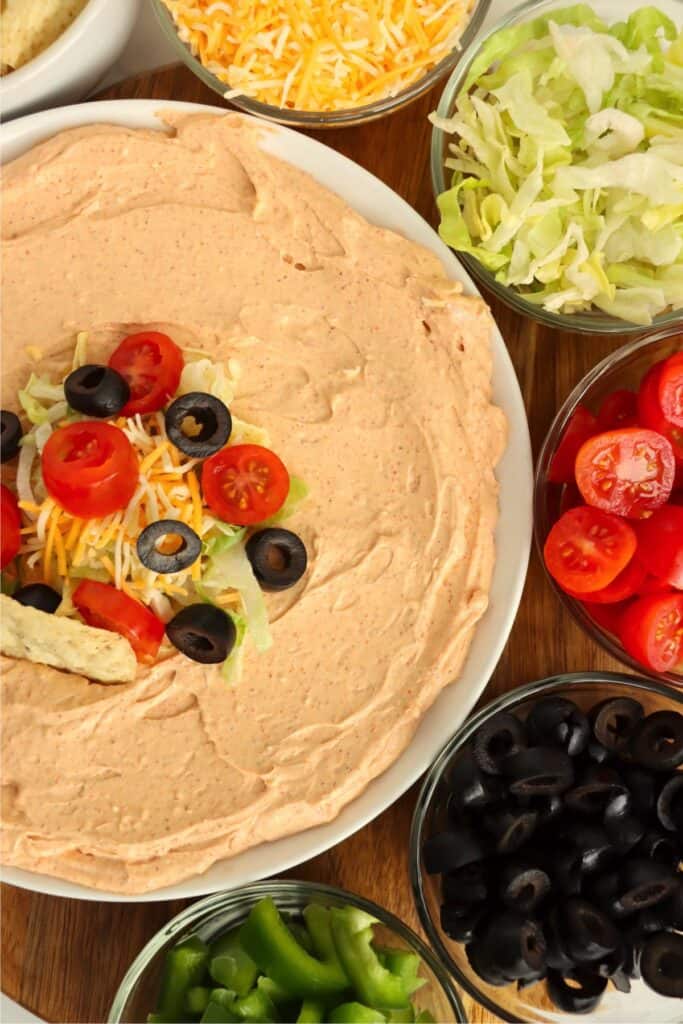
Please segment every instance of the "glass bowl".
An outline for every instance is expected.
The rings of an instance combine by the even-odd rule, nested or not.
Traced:
[[[460,60],[464,50],[476,36],[488,11],[491,0],[473,0],[469,19],[456,46],[424,75],[396,94],[363,106],[334,111],[316,112],[282,108],[260,102],[247,96],[238,96],[231,98],[230,103],[248,113],[293,127],[308,128],[344,127],[369,122],[394,112],[416,99],[431,88],[449,73]],[[162,0],[151,0],[157,18],[166,37],[175,48],[179,59],[206,85],[223,98],[229,87],[206,68],[179,37],[172,17]]]
[[[497,698],[466,721],[443,750],[427,774],[417,800],[410,836],[410,868],[413,893],[421,923],[436,954],[459,985],[480,1003],[504,1021],[528,1024],[577,1021],[582,1017],[561,1012],[547,998],[544,983],[537,983],[519,992],[514,984],[499,988],[486,984],[470,967],[463,945],[450,939],[440,927],[440,885],[438,876],[430,875],[424,870],[421,853],[424,840],[442,828],[450,789],[446,782],[454,765],[477,730],[498,712],[504,710],[524,718],[536,700],[546,695],[565,696],[586,710],[600,701],[613,697],[632,697],[640,701],[647,714],[655,710],[683,711],[683,695],[651,681],[620,674],[590,673],[561,675],[527,684]],[[601,1002],[591,1014],[590,1020],[607,1024],[622,1024],[626,1021],[672,1024],[681,1022],[681,1002],[677,999],[662,997],[639,981],[633,983],[630,996],[609,986]]]
[[[570,331],[609,334],[643,333],[644,327],[596,310],[582,313],[566,314],[550,312],[528,301],[513,287],[497,282],[494,275],[468,253],[456,251],[457,256],[474,279],[514,311],[549,326]],[[436,112],[440,118],[448,118],[452,116],[455,103],[473,61],[489,38],[502,29],[513,26],[560,8],[572,6],[572,0],[528,0],[514,8],[485,35],[474,40],[463,54],[445,87]],[[432,132],[431,147],[431,173],[435,198],[450,187],[450,176],[444,162],[449,153],[448,145],[452,137],[435,125]],[[590,5],[597,15],[609,23],[625,19],[633,11],[643,6],[645,0],[594,0]],[[662,0],[657,6],[680,24],[682,11],[680,0]],[[680,308],[660,315],[653,320],[652,328],[663,327],[681,320],[682,312]]]
[[[272,880],[255,883],[230,891],[213,895],[191,905],[175,917],[146,944],[126,973],[114,998],[108,1017],[109,1024],[121,1022],[146,1022],[148,1013],[154,1009],[162,969],[166,952],[179,941],[192,934],[198,934],[205,942],[211,942],[222,933],[242,923],[255,903],[271,895],[280,910],[296,914],[313,900],[329,906],[351,905],[376,917],[380,923],[375,926],[375,934],[394,948],[407,949],[418,954],[422,961],[422,974],[428,981],[412,998],[420,1008],[429,1009],[437,1021],[460,1024],[466,1020],[460,999],[446,971],[418,936],[394,915],[370,901],[342,890],[319,884],[295,881]]]
[[[537,462],[534,496],[534,530],[537,549],[545,571],[543,550],[549,531],[560,515],[565,485],[551,483],[548,478],[550,464],[568,423],[578,404],[585,405],[591,412],[596,413],[602,401],[609,393],[622,388],[637,390],[641,380],[652,364],[683,348],[683,323],[679,322],[678,327],[664,330],[634,340],[614,352],[593,368],[573,390],[555,417],[544,443]],[[546,570],[546,575],[559,597],[581,627],[611,655],[635,671],[678,685],[683,685],[683,675],[676,673],[658,674],[639,663],[626,652],[616,638],[599,625],[587,612],[582,604],[563,591]]]

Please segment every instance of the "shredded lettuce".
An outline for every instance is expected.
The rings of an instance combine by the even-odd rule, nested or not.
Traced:
[[[72,370],[75,370],[87,364],[87,346],[89,333],[84,331],[77,333],[72,364]]]
[[[186,362],[182,372],[178,391],[179,395],[195,392],[209,393],[229,406],[233,402],[235,395],[235,381],[228,373],[222,362],[215,362],[207,358],[202,358],[192,361]]]
[[[272,641],[264,595],[251,567],[244,545],[240,544],[232,544],[231,546],[210,558],[201,582],[204,590],[210,594],[231,589],[239,592],[243,605],[248,631],[258,651],[263,652],[271,646]]]
[[[244,653],[244,642],[248,627],[247,618],[236,612],[227,612],[235,625],[236,633],[235,644],[229,656],[223,663],[221,673],[224,681],[230,685],[236,684],[241,678]]]
[[[502,284],[516,287],[530,302],[564,314],[598,308],[638,324],[648,325],[657,314],[679,306],[683,268],[683,34],[666,15],[649,5],[609,28],[587,5],[579,3],[490,35],[474,60],[450,118],[432,117],[432,121],[453,137],[445,164],[453,173],[451,187],[438,197],[441,236],[451,247],[474,257]]]
[[[309,495],[309,489],[307,485],[301,478],[294,476],[290,476],[289,491],[284,503],[277,513],[260,524],[262,527],[274,525],[285,521],[294,515],[302,501]]]
[[[29,381],[25,388],[18,392],[19,401],[30,422],[36,426],[57,421],[67,414],[68,408],[65,398],[63,384],[55,385],[46,379],[31,373]]]
[[[234,545],[243,541],[246,532],[246,528],[234,526],[227,524],[221,524],[216,533],[208,537],[203,543],[203,554],[209,558],[213,558],[228,550]]]

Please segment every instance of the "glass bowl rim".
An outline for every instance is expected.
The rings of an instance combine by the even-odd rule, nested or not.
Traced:
[[[458,41],[434,67],[396,94],[363,106],[321,112],[287,109],[263,103],[246,96],[237,96],[228,101],[234,106],[250,114],[291,127],[308,128],[342,127],[369,122],[391,113],[416,99],[449,73],[462,58],[479,31],[493,0],[473,0],[473,9]],[[228,86],[222,82],[198,60],[179,36],[170,13],[162,0],[151,0],[153,10],[164,34],[174,47],[180,59],[202,82],[223,98]]]
[[[120,1024],[123,1010],[132,992],[144,975],[154,957],[158,954],[170,938],[199,923],[207,913],[228,909],[271,895],[276,902],[283,896],[298,897],[302,902],[316,898],[322,900],[329,898],[343,901],[377,918],[379,922],[396,934],[415,950],[430,969],[448,1001],[458,1024],[466,1024],[467,1020],[460,997],[445,966],[418,934],[392,912],[373,901],[335,886],[293,879],[274,879],[260,881],[210,895],[186,907],[163,926],[148,940],[127,969],[116,990],[107,1017],[107,1024]]]
[[[544,542],[551,525],[547,521],[544,498],[549,464],[561,437],[572,415],[587,393],[602,376],[639,350],[683,332],[683,317],[679,326],[672,325],[664,329],[646,334],[630,341],[616,349],[597,364],[576,384],[555,415],[545,437],[537,458],[534,480],[533,502],[534,522],[533,530],[535,547],[546,578],[563,605],[567,608],[576,623],[609,654],[633,671],[643,673],[649,671],[634,659],[614,640],[587,615],[580,602],[565,593],[547,570],[543,553]],[[680,686],[683,682],[683,675],[674,673],[653,673],[650,678]]]
[[[580,333],[609,334],[634,334],[671,327],[683,317],[683,309],[679,308],[657,315],[650,325],[637,324],[600,312],[567,314],[555,313],[529,302],[511,286],[503,285],[477,260],[468,253],[453,250],[473,278],[516,312],[551,327]],[[489,39],[498,31],[525,20],[541,7],[553,3],[571,5],[572,0],[525,0],[510,10],[481,36],[472,40],[462,54],[445,85],[436,111],[437,117],[446,118],[450,116],[453,104],[473,60]],[[448,135],[436,125],[432,126],[430,160],[432,187],[435,201],[447,188],[443,160],[444,144]]]
[[[422,829],[436,789],[452,756],[469,741],[482,724],[500,711],[507,710],[526,700],[586,684],[621,684],[638,691],[646,691],[680,704],[683,714],[683,693],[649,678],[628,675],[624,673],[588,671],[553,675],[521,685],[498,696],[474,713],[462,724],[437,757],[424,778],[416,802],[411,825],[409,844],[409,864],[411,888],[420,923],[437,958],[470,997],[509,1024],[525,1024],[524,1020],[498,1005],[465,974],[461,971],[450,955],[428,910],[424,892],[420,845]]]

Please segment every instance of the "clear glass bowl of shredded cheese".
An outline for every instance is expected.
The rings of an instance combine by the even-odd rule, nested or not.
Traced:
[[[479,30],[492,0],[228,0],[151,0],[159,21],[184,63],[215,92],[247,112],[292,126],[319,127],[350,125],[377,119],[413,101],[449,73]]]

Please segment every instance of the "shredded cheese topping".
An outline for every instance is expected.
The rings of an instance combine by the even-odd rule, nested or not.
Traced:
[[[209,71],[229,87],[224,96],[229,99],[242,94],[274,106],[305,111],[333,111],[362,106],[399,93],[456,48],[475,0],[164,0],[182,40]]]

